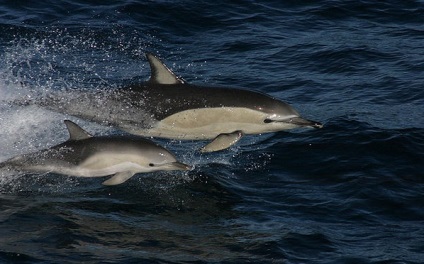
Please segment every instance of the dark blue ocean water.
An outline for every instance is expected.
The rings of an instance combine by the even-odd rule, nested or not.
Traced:
[[[61,88],[79,92],[89,89],[115,88],[137,80],[147,80],[150,70],[143,54],[147,51],[157,53],[176,73],[192,83],[242,87],[271,94],[291,104],[305,117],[323,122],[325,128],[317,130],[301,130],[246,137],[236,146],[224,152],[201,155],[196,150],[206,142],[190,142],[155,139],[185,162],[195,165],[195,170],[187,173],[164,172],[140,175],[119,186],[107,187],[101,185],[102,179],[77,178],[54,175],[18,175],[2,173],[0,179],[0,263],[179,263],[183,262],[324,263],[424,263],[424,1],[138,1],[128,0],[111,3],[100,1],[0,1],[0,160],[57,144],[68,138],[62,120],[69,117],[94,134],[120,133],[119,131],[32,106],[15,106],[10,101],[37,96],[42,97]]]

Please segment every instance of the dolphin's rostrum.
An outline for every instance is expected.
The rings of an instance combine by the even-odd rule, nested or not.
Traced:
[[[131,178],[134,174],[148,172],[166,170],[191,170],[190,166],[176,160],[175,156],[167,150],[149,140],[138,137],[115,136],[101,137],[94,137],[74,123],[68,120],[64,120],[70,135],[69,140],[56,146],[33,153],[21,155],[8,160],[0,164],[0,168],[5,168],[27,172],[44,173],[48,172],[73,176],[86,177],[97,177],[113,175],[111,178],[102,183],[106,185],[114,185],[122,183]]]

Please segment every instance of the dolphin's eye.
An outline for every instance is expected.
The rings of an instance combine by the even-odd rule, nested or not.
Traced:
[[[154,167],[156,165],[152,163],[149,163],[150,168],[151,167]]]
[[[267,118],[267,119],[264,120],[264,123],[267,123],[265,124],[273,122],[273,120]]]

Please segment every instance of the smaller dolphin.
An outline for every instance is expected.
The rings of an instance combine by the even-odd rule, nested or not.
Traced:
[[[113,175],[111,178],[103,182],[104,185],[115,185],[123,183],[137,173],[157,171],[182,170],[190,170],[191,166],[182,163],[177,161],[174,155],[164,148],[155,144],[149,140],[138,137],[94,137],[77,125],[69,120],[65,121],[70,137],[66,142],[34,153],[26,154],[12,158],[0,164],[0,168],[6,168],[20,171],[42,173],[48,172],[66,175],[82,177],[99,177]]]

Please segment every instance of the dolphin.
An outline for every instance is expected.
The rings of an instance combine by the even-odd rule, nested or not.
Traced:
[[[217,138],[221,141],[221,145],[228,147],[238,141],[229,136],[227,142],[222,142],[226,137],[218,137],[222,134],[230,134],[239,131],[244,134],[259,134],[303,127],[322,128],[322,123],[302,118],[298,112],[288,104],[276,98],[260,92],[237,88],[200,86],[188,83],[174,73],[159,59],[151,53],[145,53],[150,66],[151,75],[148,81],[117,89],[112,89],[108,91],[85,92],[78,96],[59,96],[55,98],[51,98],[39,104],[51,109],[100,123],[115,126],[131,134],[146,136],[185,140],[205,140]]]
[[[182,170],[191,170],[190,166],[176,160],[175,156],[163,147],[155,144],[149,140],[138,137],[113,136],[103,137],[94,137],[70,120],[64,120],[70,136],[67,141],[58,145],[34,153],[26,154],[12,158],[0,164],[0,168],[5,168],[20,171],[40,173],[45,173],[49,172],[66,175],[82,177],[99,177],[113,175],[111,178],[103,182],[104,185],[115,185],[123,183],[137,173],[141,173],[157,171]]]

